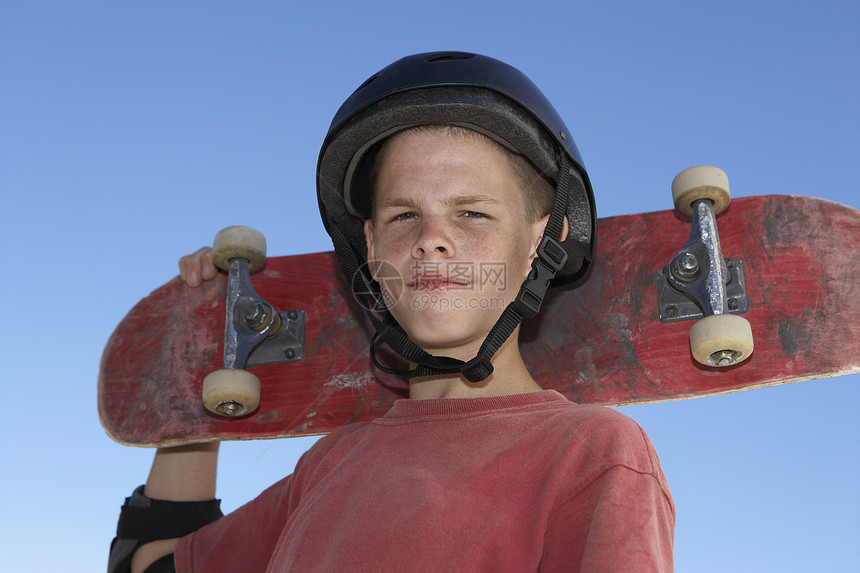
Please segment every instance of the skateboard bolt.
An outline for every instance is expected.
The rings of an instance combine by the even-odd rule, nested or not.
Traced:
[[[688,252],[681,254],[675,259],[672,271],[673,275],[679,280],[689,282],[694,281],[699,272],[700,267],[697,257],[691,253]]]
[[[215,410],[221,415],[231,417],[239,416],[243,414],[247,411],[247,407],[235,401],[230,400],[219,403],[215,406]]]
[[[737,299],[733,297],[728,299],[727,304],[728,302],[728,308],[731,310],[737,310],[739,307],[739,303]]]
[[[680,264],[680,268],[685,271],[691,273],[695,272],[698,268],[698,262],[695,256],[690,253],[686,253],[681,259]]]
[[[666,316],[671,318],[676,316],[678,312],[677,307],[673,305],[668,305],[665,310],[665,314]]]
[[[295,310],[289,310],[287,313],[287,317],[291,320],[297,320],[298,316],[298,312]]]
[[[296,357],[296,353],[295,349],[291,348],[287,348],[284,353],[284,357],[288,360],[292,360]]]
[[[710,361],[715,365],[721,367],[726,367],[736,362],[738,353],[730,350],[720,350],[710,355]]]
[[[245,320],[248,327],[257,331],[261,330],[270,322],[271,316],[271,312],[267,305],[260,303],[256,303],[246,309],[245,316]]]

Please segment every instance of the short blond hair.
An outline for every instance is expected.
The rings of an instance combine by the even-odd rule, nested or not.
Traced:
[[[458,138],[485,141],[499,150],[508,160],[518,184],[524,195],[524,204],[529,222],[534,222],[549,214],[553,203],[555,190],[553,184],[524,156],[511,150],[495,140],[482,133],[462,126],[442,124],[425,124],[408,128],[388,137],[382,144],[373,158],[369,181],[371,213],[373,212],[373,197],[375,196],[379,173],[388,143],[398,135],[408,132],[443,134]]]

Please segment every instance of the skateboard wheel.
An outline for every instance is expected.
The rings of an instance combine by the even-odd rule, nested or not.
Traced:
[[[692,204],[698,199],[710,199],[713,204],[714,213],[719,214],[728,207],[730,200],[729,184],[727,174],[717,167],[703,165],[686,169],[677,175],[672,183],[672,192],[675,209],[682,214],[688,217],[692,217]]]
[[[229,261],[234,258],[242,258],[248,261],[249,272],[255,272],[264,266],[266,259],[266,241],[262,233],[250,227],[238,226],[231,226],[220,231],[216,234],[213,244],[213,260],[216,266],[223,270],[229,270]]]
[[[247,371],[238,369],[223,369],[212,372],[204,378],[202,394],[203,402],[206,409],[217,415],[227,417],[238,417],[252,413],[258,408],[260,401],[260,382],[257,376]]]
[[[752,332],[749,322],[741,316],[730,314],[720,314],[707,316],[694,323],[690,330],[690,339],[691,349],[695,360],[704,365],[712,367],[724,367],[740,363],[752,354],[754,346]]]

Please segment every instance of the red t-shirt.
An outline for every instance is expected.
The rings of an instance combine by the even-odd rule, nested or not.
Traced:
[[[372,422],[347,426],[322,439],[302,457],[294,472],[233,513],[181,540],[176,550],[176,571],[235,572],[439,571],[478,572],[620,571],[637,573],[672,570],[674,505],[656,454],[644,431],[628,417],[605,407],[575,405],[553,390],[526,394],[484,398],[397,401],[388,414]]]

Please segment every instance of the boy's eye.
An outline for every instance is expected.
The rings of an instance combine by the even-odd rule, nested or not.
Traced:
[[[399,221],[408,220],[412,219],[417,218],[417,214],[413,212],[407,212],[396,215],[392,217],[392,221]]]
[[[467,218],[476,218],[474,219],[486,218],[486,214],[480,212],[474,211],[465,211],[464,213],[463,211],[463,216]]]

